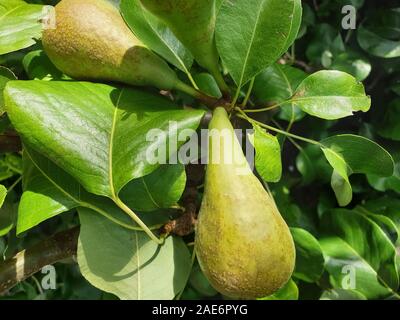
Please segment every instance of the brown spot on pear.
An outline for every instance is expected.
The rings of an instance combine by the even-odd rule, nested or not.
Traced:
[[[209,126],[210,132],[209,140],[210,144],[209,163],[207,167],[204,196],[196,229],[195,247],[200,266],[214,288],[223,294],[232,298],[249,299],[264,297],[272,294],[285,285],[290,278],[295,266],[295,247],[289,228],[280,214],[273,200],[253,173],[244,155],[225,110],[217,107]]]
[[[126,25],[118,10],[111,4],[104,0],[63,0],[55,6],[55,29],[48,28],[43,31],[42,42],[46,53],[58,69],[74,79],[100,81],[115,81],[140,86],[154,86],[160,89],[168,90],[173,89],[178,81],[176,74],[164,61],[141,43]]]

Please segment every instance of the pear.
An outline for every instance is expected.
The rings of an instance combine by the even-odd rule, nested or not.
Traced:
[[[215,39],[216,7],[216,0],[140,0],[145,8],[163,21],[172,30],[175,35],[190,51],[200,66],[210,71],[223,91],[228,93],[229,89],[221,75],[219,68],[219,57],[216,46]]]
[[[248,299],[259,298],[271,295],[287,283],[294,269],[295,261],[295,249],[290,230],[281,216],[273,200],[253,173],[243,153],[225,109],[217,107],[209,126],[209,162],[207,166],[205,185],[205,191],[196,228],[195,247],[200,266],[213,287],[226,296],[238,299]]]
[[[105,0],[63,0],[55,6],[55,29],[48,28],[43,31],[42,41],[45,51],[56,67],[70,77],[83,80],[114,81],[139,86],[153,86],[163,90],[180,89],[192,92],[191,88],[179,81],[175,73],[166,62],[143,45],[134,35],[125,23],[118,10],[111,4]]]

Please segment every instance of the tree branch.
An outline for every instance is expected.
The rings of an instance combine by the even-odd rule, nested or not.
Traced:
[[[79,237],[79,226],[72,229],[58,233],[47,239],[29,248],[18,253],[12,258],[0,263],[0,295],[3,295],[10,289],[20,282],[28,278],[37,272],[41,270],[44,266],[53,264],[57,262],[71,257],[76,254],[78,235]]]

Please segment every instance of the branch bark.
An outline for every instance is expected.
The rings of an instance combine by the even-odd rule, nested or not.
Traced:
[[[44,266],[53,264],[57,262],[71,257],[76,254],[77,244],[79,233],[79,226],[72,229],[58,233],[47,239],[29,248],[18,253],[12,258],[0,263],[0,295],[3,295],[10,289],[20,282],[28,278],[37,272],[41,270]]]

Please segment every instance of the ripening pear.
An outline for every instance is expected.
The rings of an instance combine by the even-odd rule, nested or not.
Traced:
[[[216,0],[140,0],[145,8],[166,23],[168,27],[172,30],[175,35],[191,52],[198,63],[204,68],[209,70],[216,79],[221,88],[226,91],[228,89],[221,76],[219,69],[219,57],[216,46],[215,39],[216,7]]]
[[[250,168],[224,108],[216,108],[209,129],[209,161],[206,172],[205,191],[196,229],[195,247],[200,266],[213,287],[224,295],[239,299],[250,299],[264,297],[272,294],[285,285],[290,278],[295,266],[295,249],[293,240],[289,229],[279,212],[273,200]]]
[[[152,86],[166,90],[174,89],[182,85],[175,73],[167,64],[167,63],[143,45],[126,25],[118,10],[111,4],[105,0],[63,0],[55,6],[55,28],[48,28],[43,31],[42,41],[45,51],[56,67],[70,77],[83,80],[113,81],[142,86]]]

